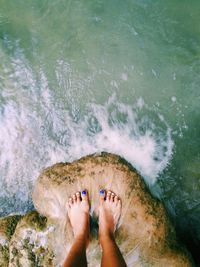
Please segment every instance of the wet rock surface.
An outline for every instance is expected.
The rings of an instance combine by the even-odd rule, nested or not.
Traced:
[[[61,266],[70,248],[73,241],[73,236],[66,209],[66,204],[68,197],[78,190],[80,191],[86,188],[89,193],[91,204],[91,239],[89,248],[87,252],[88,266],[94,267],[100,266],[101,252],[98,241],[98,219],[96,213],[98,207],[99,197],[99,190],[103,188],[112,190],[119,195],[122,201],[122,213],[116,233],[116,240],[129,267],[138,266],[150,267],[151,266],[162,267],[171,266],[176,267],[193,266],[190,256],[184,247],[177,241],[176,234],[162,203],[151,195],[142,178],[132,166],[122,158],[116,155],[104,153],[87,156],[71,163],[58,163],[44,170],[37,180],[33,194],[33,201],[37,211],[30,212],[21,218],[19,215],[17,222],[12,226],[8,223],[9,217],[0,220],[0,266]],[[12,230],[9,233],[10,226]]]
[[[33,199],[36,209],[42,214],[53,220],[64,229],[65,237],[62,242],[67,244],[65,253],[61,254],[60,263],[69,249],[73,239],[72,230],[67,219],[66,202],[69,196],[78,190],[80,191],[87,187],[90,196],[91,204],[91,214],[93,238],[88,253],[88,262],[90,266],[98,266],[101,253],[99,249],[97,240],[98,224],[95,213],[98,206],[99,196],[99,191],[101,188],[110,189],[117,193],[122,200],[122,213],[116,234],[116,240],[129,266],[192,266],[192,264],[188,253],[177,241],[174,229],[170,222],[163,204],[152,196],[140,175],[137,172],[129,163],[119,156],[107,153],[103,153],[95,155],[90,155],[72,163],[60,163],[46,169],[40,176],[37,181],[33,195]]]
[[[12,215],[14,216],[3,217],[5,218],[0,218],[0,266],[3,267],[7,267],[9,264],[9,250],[10,240],[12,236],[13,235],[18,222],[20,221],[21,217],[20,215]]]
[[[53,263],[54,255],[52,251],[51,252],[51,247],[49,241],[49,236],[54,229],[53,225],[47,224],[47,218],[42,216],[35,211],[27,213],[21,220],[20,220],[10,241],[9,250],[9,267],[16,266],[16,267],[25,266],[29,267],[35,266],[39,267],[46,266],[54,266]]]

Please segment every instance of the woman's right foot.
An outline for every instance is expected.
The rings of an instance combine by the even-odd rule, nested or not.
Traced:
[[[100,190],[100,195],[99,214],[99,236],[100,242],[105,238],[114,238],[114,233],[121,214],[121,207],[122,207],[120,198],[114,193],[111,191]]]
[[[79,191],[74,194],[73,195],[73,196],[69,198],[67,205],[67,209],[70,222],[74,233],[74,237],[77,238],[81,238],[85,240],[87,245],[89,241],[89,209],[90,207],[89,202],[89,198],[87,190],[84,190],[80,193]]]

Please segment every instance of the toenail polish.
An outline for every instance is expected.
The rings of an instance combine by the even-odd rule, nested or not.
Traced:
[[[105,191],[106,190],[100,190],[100,194],[103,195],[104,195]]]
[[[82,190],[82,194],[85,195],[88,193],[84,190],[83,192]]]

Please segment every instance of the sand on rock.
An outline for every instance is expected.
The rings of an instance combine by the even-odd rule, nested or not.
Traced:
[[[151,266],[164,267],[168,266],[181,267],[192,266],[192,262],[188,253],[177,240],[175,232],[162,203],[151,195],[141,176],[137,172],[129,163],[119,156],[102,152],[104,153],[91,155],[85,157],[71,163],[58,163],[44,170],[37,180],[33,194],[33,200],[35,207],[39,213],[45,216],[52,221],[56,225],[56,229],[52,244],[56,257],[57,266],[61,266],[73,240],[72,230],[70,226],[66,208],[66,202],[71,195],[78,190],[80,191],[86,188],[89,193],[91,204],[91,232],[92,230],[91,244],[87,253],[88,261],[88,266],[100,266],[101,253],[98,242],[98,220],[96,214],[99,198],[99,190],[103,188],[112,190],[119,195],[122,201],[122,213],[116,234],[116,240],[124,256],[129,267],[138,266]]]

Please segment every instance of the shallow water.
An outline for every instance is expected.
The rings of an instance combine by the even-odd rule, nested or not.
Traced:
[[[200,129],[199,117],[200,91],[200,28],[199,23],[200,1],[159,1],[143,0],[121,1],[74,1],[68,0],[22,1],[0,0],[0,185],[2,189],[0,193],[0,214],[4,215],[15,212],[24,212],[32,208],[31,193],[35,179],[43,168],[59,161],[71,161],[89,153],[99,152],[103,150],[119,154],[132,163],[143,175],[153,194],[163,200],[181,236],[193,250],[194,255],[200,243],[200,169],[199,165]]]

